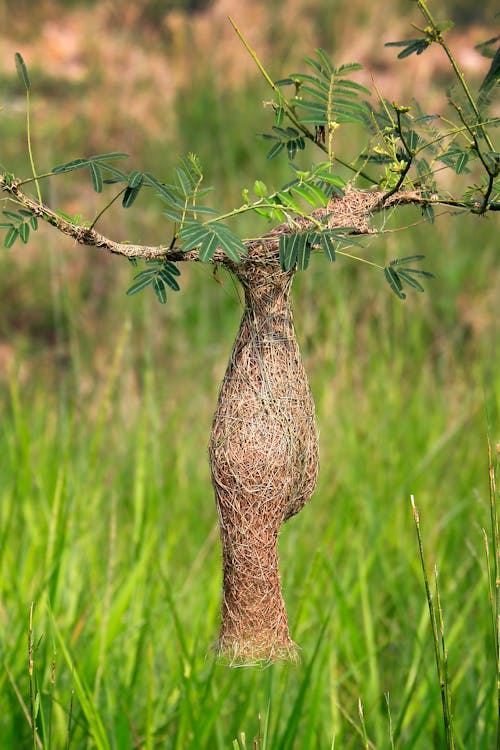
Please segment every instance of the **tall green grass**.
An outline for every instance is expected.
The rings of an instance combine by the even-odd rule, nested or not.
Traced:
[[[434,288],[402,305],[374,280],[345,265],[329,268],[321,262],[297,279],[295,301],[297,325],[317,404],[323,462],[318,490],[310,506],[283,530],[280,546],[282,574],[293,635],[302,647],[302,664],[230,670],[215,662],[209,646],[216,639],[221,580],[218,536],[205,449],[215,397],[242,305],[228,277],[222,289],[201,268],[189,273],[188,293],[171,300],[165,310],[147,298],[129,303],[118,286],[109,290],[109,312],[96,331],[85,327],[85,303],[77,291],[60,289],[58,303],[62,319],[71,319],[70,331],[61,333],[69,349],[66,360],[46,359],[40,369],[21,354],[2,393],[0,540],[1,694],[0,732],[5,747],[32,747],[27,637],[33,602],[33,691],[40,748],[232,748],[392,747],[411,748],[441,747],[444,741],[433,649],[409,494],[417,496],[428,566],[439,566],[441,601],[446,624],[450,684],[457,748],[491,748],[496,738],[496,661],[481,527],[489,528],[487,431],[497,440],[500,390],[494,346],[499,334],[487,304],[479,303],[483,332],[469,331],[450,301],[463,288],[470,300],[486,298],[495,249],[487,227],[469,228],[482,247],[474,276],[465,264],[468,225],[458,246],[450,228],[441,245],[418,229],[403,250],[409,254],[425,240],[438,277]],[[80,353],[93,351],[89,364]]]
[[[210,268],[182,269],[182,294],[172,295],[164,309],[147,296],[130,299],[123,296],[133,270],[124,263],[77,247],[42,229],[37,245],[2,256],[0,332],[10,358],[0,381],[0,732],[1,748],[84,748],[313,750],[317,748],[425,750],[446,746],[439,683],[410,495],[416,496],[427,571],[438,568],[455,747],[490,750],[497,741],[497,654],[492,623],[496,593],[487,569],[483,528],[493,551],[488,478],[487,435],[494,446],[500,439],[500,401],[497,242],[493,221],[451,217],[372,241],[366,252],[380,260],[423,252],[437,279],[402,304],[391,295],[382,277],[344,260],[331,266],[319,258],[296,279],[294,297],[297,329],[316,402],[321,446],[319,487],[310,505],[284,528],[280,540],[281,569],[292,634],[301,647],[301,663],[231,670],[217,663],[210,648],[217,636],[221,583],[217,519],[205,450],[216,398],[242,308],[241,294],[226,273],[214,282]],[[256,176],[271,180],[273,164],[258,168],[264,151],[244,133],[257,92],[255,83],[228,99],[213,97],[205,80],[184,105],[180,127],[197,135],[208,160],[216,142],[222,155],[207,176],[221,181],[228,203]],[[115,236],[161,241],[164,229],[155,212],[141,203],[138,220],[113,212],[104,228]],[[167,173],[174,144],[168,140],[138,147],[132,158]]]

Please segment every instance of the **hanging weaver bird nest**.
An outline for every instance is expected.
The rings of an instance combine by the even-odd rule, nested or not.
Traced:
[[[220,392],[210,440],[210,459],[221,529],[223,561],[223,586],[222,623],[218,646],[219,653],[231,663],[251,662],[264,659],[294,658],[296,646],[290,638],[278,567],[277,540],[281,524],[300,510],[312,495],[318,473],[318,445],[314,406],[295,335],[289,298],[293,272],[283,273],[276,261],[260,262],[254,250],[252,261],[244,263],[237,273],[245,292],[245,310]]]
[[[299,220],[293,228],[283,224],[261,240],[248,244],[248,256],[237,265],[226,263],[241,282],[245,293],[245,309],[220,392],[210,440],[210,461],[221,530],[223,565],[222,622],[217,646],[219,654],[231,664],[296,657],[296,646],[290,638],[278,567],[277,541],[281,525],[300,510],[311,497],[316,483],[319,460],[314,404],[296,338],[290,303],[290,292],[294,271],[281,271],[278,255],[279,234],[302,228]],[[315,218],[337,227],[349,227],[353,232],[370,233],[369,216],[379,202],[380,194],[348,190],[343,195],[331,201],[328,207],[315,212]],[[305,219],[304,228],[312,224]]]
[[[283,271],[279,259],[279,236],[313,228],[344,228],[346,234],[369,234],[375,231],[369,222],[372,214],[389,206],[420,202],[421,196],[415,190],[385,194],[379,191],[360,191],[346,185],[344,192],[310,215],[279,226],[262,238],[247,243],[247,253],[239,263],[232,262],[219,248],[213,255],[213,261],[224,265],[239,278],[245,293],[245,310],[220,392],[210,440],[210,460],[220,522],[223,557],[223,587],[222,620],[218,645],[218,652],[231,664],[295,657],[296,647],[290,637],[278,569],[277,539],[282,523],[300,511],[312,495],[318,472],[318,446],[314,406],[295,334],[290,303],[290,290],[295,270]],[[167,258],[173,262],[199,260],[198,250],[183,251],[113,242],[90,227],[76,226],[23,192],[17,183],[0,174],[0,189],[7,192],[23,207],[83,244],[93,245],[130,258]]]

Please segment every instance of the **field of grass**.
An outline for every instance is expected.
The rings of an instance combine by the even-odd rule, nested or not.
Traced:
[[[181,291],[161,307],[151,296],[124,297],[133,271],[125,261],[101,256],[42,229],[30,246],[1,252],[0,293],[0,747],[7,749],[273,750],[358,749],[426,750],[445,747],[439,682],[410,495],[415,496],[432,590],[437,565],[447,650],[455,742],[461,750],[489,750],[497,745],[497,664],[494,621],[483,529],[493,558],[488,477],[488,442],[500,444],[500,418],[498,222],[471,217],[444,216],[434,225],[422,224],[369,241],[362,253],[378,261],[423,252],[436,279],[402,303],[392,295],[380,274],[344,259],[333,265],[318,257],[294,283],[295,324],[317,406],[322,468],[313,501],[284,527],[280,539],[281,571],[292,636],[301,646],[301,662],[231,669],[216,661],[211,648],[217,636],[221,587],[221,554],[206,449],[218,389],[242,311],[241,293],[223,272],[217,284],[209,267],[182,269]],[[257,132],[264,127],[251,108],[263,95],[255,82],[226,100],[212,93],[209,78],[177,101],[178,131],[169,141],[134,142],[133,159],[158,172],[169,170],[173,149],[186,150],[196,139],[212,180],[230,200],[256,176],[279,183],[285,173],[281,165],[260,166],[264,151],[245,130],[252,118]],[[110,234],[161,242],[158,213],[143,203],[133,218],[114,211],[103,227]],[[0,159],[16,169],[23,151],[22,118],[7,112],[0,128],[6,143]],[[71,184],[66,194],[58,187],[50,197],[95,213],[96,198]],[[72,142],[86,130],[80,122],[68,137],[68,150],[83,151]],[[52,167],[53,145],[40,145],[40,156]],[[58,124],[48,119],[41,128],[47,134]],[[401,221],[419,222],[417,211]],[[127,149],[127,142],[100,145]],[[36,715],[37,735],[32,734],[31,717]]]
[[[22,352],[2,393],[0,540],[2,695],[1,733],[5,747],[30,748],[30,685],[27,642],[33,601],[34,687],[41,697],[37,721],[44,748],[64,748],[71,714],[70,747],[227,748],[245,732],[249,748],[367,747],[394,748],[441,747],[440,696],[410,500],[414,492],[419,509],[428,567],[438,564],[446,629],[458,748],[492,748],[496,730],[496,666],[482,528],[489,528],[486,436],[497,441],[500,386],[497,363],[498,328],[488,317],[494,304],[488,287],[496,272],[494,234],[472,222],[458,236],[425,227],[404,241],[405,254],[424,243],[438,278],[426,295],[400,303],[381,284],[340,266],[326,269],[320,264],[296,283],[296,320],[317,403],[322,467],[318,490],[311,504],[283,530],[280,546],[282,574],[293,636],[303,648],[301,664],[231,670],[215,662],[209,647],[216,637],[220,594],[220,550],[205,448],[217,390],[241,307],[229,278],[221,289],[202,268],[192,272],[187,291],[161,308],[152,300],[125,300],[122,288],[110,289],[108,317],[88,331],[84,290],[62,286],[56,299],[69,330],[60,332],[69,354],[26,372]],[[467,305],[477,304],[478,327],[460,320],[458,300],[465,292]],[[85,356],[98,344],[104,358],[93,371]],[[37,272],[52,285],[51,270],[42,262]],[[474,275],[470,260],[472,243],[478,248]],[[367,739],[357,711],[362,699]]]

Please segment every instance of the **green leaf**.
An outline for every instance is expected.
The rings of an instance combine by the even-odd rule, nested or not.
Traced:
[[[321,207],[321,206],[325,207],[329,202],[329,198],[323,190],[318,186],[310,183],[305,186],[308,191],[314,196],[317,206]]]
[[[4,245],[7,249],[11,248],[14,243],[19,235],[18,229],[15,227],[11,227],[7,233],[4,240]]]
[[[292,77],[287,77],[289,78],[280,79],[274,82],[276,86],[278,86],[293,85],[295,81],[294,81]]]
[[[289,235],[285,234],[280,235],[279,242],[279,257],[282,270],[287,271],[292,269],[297,264],[300,269],[305,269],[308,265],[311,247],[308,241],[310,234],[309,232],[300,232]]]
[[[163,209],[162,212],[168,218],[175,223],[182,223],[182,214],[183,212],[178,209]]]
[[[480,91],[483,95],[488,94],[491,89],[500,82],[500,46],[496,52],[489,69],[480,86]]]
[[[181,167],[177,167],[176,170],[177,178],[183,194],[186,198],[192,194],[194,186],[188,175]]]
[[[10,228],[14,226],[11,222],[0,222],[0,228]]]
[[[297,249],[297,266],[298,270],[305,270],[308,266],[310,257],[311,247],[308,241],[309,239],[309,233],[302,233],[299,235],[299,241]]]
[[[417,280],[413,278],[409,272],[404,269],[400,269],[399,274],[400,278],[404,280],[409,286],[411,286],[420,292],[424,292],[424,288]]]
[[[336,259],[335,245],[331,236],[328,232],[323,232],[321,235],[321,244],[323,252],[330,262],[334,262]]]
[[[427,221],[432,224],[434,223],[435,216],[434,207],[429,204],[423,204],[422,207],[422,214]]]
[[[414,53],[420,55],[426,48],[430,46],[431,41],[426,38],[415,38],[401,41],[385,43],[385,47],[403,47],[404,49],[398,54],[397,58],[402,59]]]
[[[137,197],[141,189],[142,183],[140,183],[137,187],[133,187],[128,186],[125,190],[124,195],[122,201],[122,206],[125,208],[129,208],[133,204]]]
[[[178,276],[180,276],[180,271],[176,265],[172,262],[171,261],[167,261],[164,265],[171,275]]]
[[[323,170],[318,170],[316,173],[317,177],[322,181],[335,187],[342,189],[347,185],[344,179],[338,175],[333,175],[328,171],[328,167]]]
[[[161,304],[165,304],[167,297],[165,286],[163,282],[160,278],[155,278],[153,281],[152,286],[158,300]]]
[[[99,193],[102,192],[103,183],[103,179],[102,174],[100,169],[94,162],[90,161],[89,164],[89,168],[92,180],[93,185],[95,192]]]
[[[201,214],[202,215],[217,216],[219,212],[211,207],[195,204],[191,204],[186,207],[186,210],[191,213]]]
[[[261,180],[256,180],[254,183],[253,190],[256,195],[261,198],[267,197],[268,189],[264,182],[260,181]]]
[[[23,223],[18,226],[19,235],[21,239],[24,244],[27,244],[28,240],[29,240],[30,228],[28,223]]]
[[[294,159],[298,148],[297,141],[293,140],[289,141],[288,141],[286,145],[288,157],[291,161]]]
[[[368,96],[372,95],[369,89],[355,81],[352,81],[348,79],[340,79],[336,81],[336,86],[338,87],[352,89],[357,92],[362,93]]]
[[[390,287],[399,299],[405,299],[406,297],[405,293],[402,290],[402,285],[397,273],[392,267],[384,267],[384,273],[385,277]]]
[[[184,252],[194,249],[198,247],[200,261],[205,262],[210,260],[219,246],[231,260],[238,262],[242,254],[247,254],[246,248],[236,234],[220,222],[203,223],[198,220],[189,220],[179,234],[179,239],[182,244],[182,248]]]
[[[101,170],[107,171],[115,176],[115,179],[109,179],[105,180],[106,184],[110,184],[123,181],[127,181],[127,175],[123,172],[115,167],[105,163],[99,163]]]
[[[38,228],[38,220],[36,216],[32,215],[29,220],[31,227],[35,232]]]
[[[275,111],[275,125],[279,127],[282,123],[284,118],[285,112],[285,110],[282,106],[278,106]]]
[[[500,40],[500,35],[499,35],[478,44],[475,47],[483,56],[489,58],[493,58],[495,53],[488,48],[495,43]]]
[[[296,245],[296,240],[295,242],[296,235],[288,235],[282,234],[279,238],[279,257],[281,269],[285,271],[289,270],[295,266],[297,254]]]
[[[30,88],[30,83],[27,68],[25,64],[24,60],[22,56],[19,52],[15,52],[15,62],[18,75],[21,81],[25,87],[28,92]]]
[[[124,158],[128,158],[130,156],[126,153],[122,152],[110,152],[91,156],[89,158],[90,161],[105,161]]]
[[[406,267],[406,264],[415,261],[419,262],[425,257],[420,254],[416,255],[401,258],[392,260],[384,269],[386,279],[394,292],[401,300],[407,297],[403,291],[403,284],[406,284],[420,292],[424,292],[424,287],[415,277],[430,278],[434,278],[433,274],[424,270]]]
[[[289,192],[279,191],[276,196],[276,199],[284,206],[291,209],[298,214],[302,214],[303,212],[300,205],[293,197]]]
[[[335,71],[334,67],[325,50],[320,48],[316,49],[316,53],[325,70],[329,76],[333,75]]]
[[[144,178],[144,173],[139,170],[133,170],[128,176],[127,180],[129,188],[137,188],[141,186],[143,182]]]
[[[456,174],[460,174],[464,172],[469,159],[469,152],[461,152],[457,157],[455,168]]]
[[[129,288],[126,293],[128,296],[132,296],[145,288],[150,285],[155,277],[155,274],[145,277],[133,284]]]
[[[57,166],[52,169],[52,173],[56,174],[66,172],[72,171],[86,167],[89,163],[89,159],[78,158],[71,161],[61,165]]]
[[[169,272],[166,268],[160,270],[159,276],[171,289],[178,292],[180,288],[178,283]]]
[[[417,255],[402,257],[404,258],[397,258],[391,261],[389,265],[394,266],[405,264],[409,262],[417,261],[418,262],[424,259],[426,257],[422,254],[417,254]]]
[[[158,261],[153,261],[156,267],[146,269],[142,271],[133,277],[135,281],[147,279],[147,278],[151,280],[157,274],[158,270]]]
[[[316,208],[326,206],[328,202],[328,198],[320,188],[314,185],[306,184],[301,184],[303,185],[293,187],[293,192],[301,197],[311,205]]]
[[[363,69],[363,67],[360,63],[354,62],[342,64],[335,71],[337,75],[346,73],[350,73],[359,71]]]
[[[284,149],[285,145],[282,141],[275,143],[276,144],[272,147],[267,155],[267,160],[271,160],[277,157],[282,150]]]
[[[156,189],[159,194],[163,197],[170,201],[170,199],[174,197],[172,190],[172,186],[168,186],[160,181],[153,175],[149,173],[144,173],[144,183]]]
[[[324,107],[328,105],[328,87],[320,87],[316,89],[311,86],[307,85],[302,85],[300,89],[300,94],[295,96],[292,101],[297,102],[297,103],[301,101],[301,95],[306,93],[322,102]]]
[[[304,100],[299,97],[296,97],[292,100],[294,105],[299,106],[309,111],[318,115],[318,117],[326,117],[326,108],[324,104],[317,102],[313,102],[308,100]]]
[[[304,73],[294,73],[293,76],[295,80],[300,84],[299,92],[305,89],[303,82],[305,81],[311,84],[310,89],[313,90],[318,90],[328,94],[330,86],[329,83],[330,77],[325,78],[323,77],[319,78],[319,77]]]

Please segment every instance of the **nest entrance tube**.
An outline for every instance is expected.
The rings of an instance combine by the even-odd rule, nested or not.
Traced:
[[[218,653],[230,663],[247,663],[255,661],[295,657],[296,647],[290,637],[278,566],[277,539],[282,523],[298,512],[310,498],[316,483],[318,468],[318,446],[314,405],[295,334],[290,303],[290,290],[293,272],[283,273],[277,263],[252,263],[248,261],[236,270],[245,292],[245,309],[220,392],[210,440],[210,460],[221,530],[223,565],[222,620],[218,645]]]

